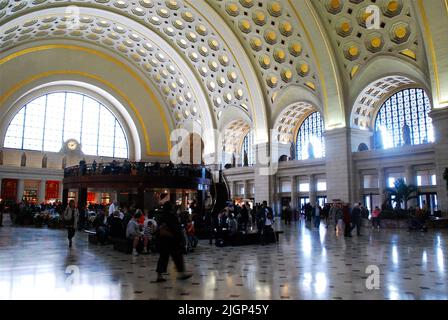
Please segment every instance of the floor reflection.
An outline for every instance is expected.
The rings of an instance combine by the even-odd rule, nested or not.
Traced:
[[[276,226],[284,231],[278,245],[217,248],[202,240],[196,251],[186,257],[187,267],[194,272],[194,277],[186,282],[177,281],[173,264],[169,266],[168,282],[161,284],[154,283],[157,255],[133,257],[113,251],[110,246],[89,245],[86,235],[78,233],[72,249],[67,248],[64,230],[3,227],[0,231],[0,299],[47,299],[51,300],[82,299],[268,299],[448,299],[447,277],[445,268],[446,246],[448,234],[445,230],[422,233],[394,230],[363,230],[363,236],[347,239],[322,225],[320,230],[314,230],[304,223],[297,222],[290,226]],[[376,290],[369,290],[366,285],[369,275],[365,269],[370,265],[379,266],[380,288]]]

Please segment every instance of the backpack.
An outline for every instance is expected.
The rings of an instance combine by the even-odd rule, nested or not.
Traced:
[[[272,219],[274,218],[273,215],[272,211],[269,209],[267,209],[267,216],[266,214],[267,219],[273,220]]]
[[[369,217],[369,211],[368,209],[363,207],[361,210],[361,217],[365,219],[368,219]]]

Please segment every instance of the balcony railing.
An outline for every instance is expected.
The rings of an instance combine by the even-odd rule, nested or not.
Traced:
[[[200,165],[191,165],[179,164],[175,165],[171,163],[149,162],[134,162],[126,161],[122,162],[115,161],[108,163],[93,163],[89,164],[82,162],[77,166],[68,167],[64,169],[64,178],[86,176],[109,176],[113,175],[120,176],[160,176],[185,177],[211,179],[212,175],[210,170],[204,166]]]

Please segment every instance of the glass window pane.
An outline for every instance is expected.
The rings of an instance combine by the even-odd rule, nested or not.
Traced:
[[[63,145],[63,139],[62,135],[64,114],[65,97],[65,93],[55,93],[47,95],[47,106],[45,123],[44,146],[44,151],[56,152],[60,151]]]
[[[96,101],[88,97],[85,97],[84,102],[83,124],[82,129],[82,137],[81,141],[82,147],[83,152],[88,155],[97,155],[98,136],[99,126],[100,104]]]
[[[26,108],[25,113],[25,118],[24,127],[25,125],[23,148],[25,149],[42,151],[43,147],[43,136],[45,120],[45,116],[46,96],[42,96],[29,103]]]
[[[376,147],[386,149],[397,147],[407,144],[415,145],[434,142],[434,134],[431,119],[429,116],[431,109],[430,101],[423,89],[415,88],[417,89],[405,89],[395,94],[386,101],[379,110],[375,123],[375,127]],[[405,137],[403,132],[406,132]]]
[[[116,119],[115,130],[115,144],[114,157],[119,158],[127,158],[128,156],[127,151],[127,144],[126,140],[125,135],[122,128]]]
[[[105,108],[101,108],[100,115],[99,137],[98,142],[98,153],[102,156],[113,157],[114,145],[115,122],[115,118],[113,116],[110,111]]]
[[[21,149],[22,147],[24,119],[25,112],[25,108],[24,106],[17,114],[12,121],[8,128],[5,139],[4,146],[6,148],[12,148]]]
[[[80,143],[81,126],[82,120],[82,114],[83,96],[79,94],[73,93],[67,93],[66,100],[65,118],[64,125],[64,142],[70,139],[74,139]]]
[[[122,158],[128,158],[128,146],[126,137],[122,127],[110,110],[92,98],[74,92],[59,92],[49,94],[35,99],[21,109],[15,116],[8,127],[4,144],[5,148],[28,149],[42,151],[59,152],[64,142],[70,139],[74,139],[80,142],[84,153],[88,155],[95,155]]]
[[[297,154],[296,156],[298,160],[305,160],[311,158],[321,158],[325,157],[325,143],[323,135],[325,131],[324,124],[323,120],[319,112],[314,112],[306,118],[300,127],[296,139]]]

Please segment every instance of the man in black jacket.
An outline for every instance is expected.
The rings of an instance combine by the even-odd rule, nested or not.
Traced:
[[[157,282],[163,282],[167,280],[163,278],[163,273],[166,273],[170,254],[180,275],[177,279],[185,280],[191,277],[192,275],[185,272],[182,242],[183,244],[183,236],[179,220],[175,213],[173,212],[170,202],[163,205],[163,213],[160,218],[159,225],[159,233],[158,237],[159,243],[160,254],[157,266],[157,274],[158,272]]]
[[[360,203],[356,203],[354,207],[351,214],[352,225],[351,232],[356,226],[357,232],[357,236],[361,236],[360,232],[361,224],[361,207],[360,209],[361,204]]]

